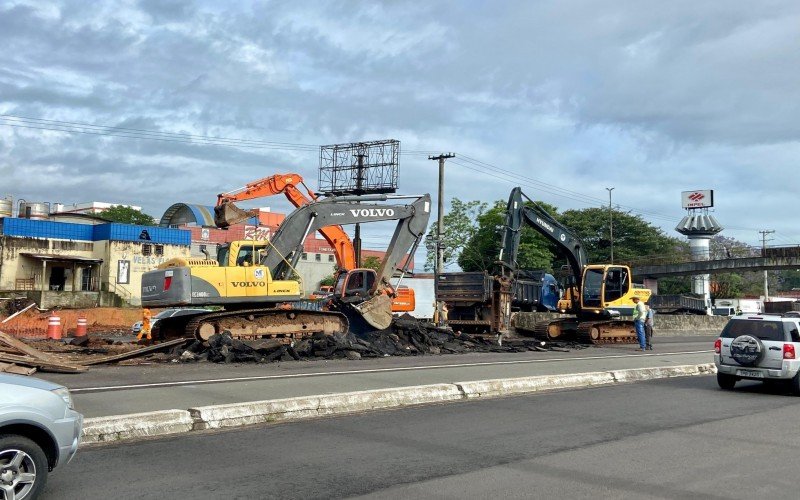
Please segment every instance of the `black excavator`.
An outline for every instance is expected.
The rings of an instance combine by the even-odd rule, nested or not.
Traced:
[[[517,261],[522,224],[526,224],[557,246],[568,262],[569,273],[563,287],[564,293],[558,304],[558,310],[573,316],[538,322],[534,327],[534,335],[543,340],[562,340],[573,339],[594,344],[609,343],[636,343],[633,320],[623,318],[631,315],[634,307],[633,296],[645,302],[650,298],[650,290],[634,284],[630,268],[624,265],[606,264],[588,264],[585,250],[580,238],[524,194],[519,186],[510,192],[503,231],[500,263],[513,275],[519,268]]]

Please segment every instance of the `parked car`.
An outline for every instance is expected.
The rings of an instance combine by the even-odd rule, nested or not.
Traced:
[[[174,308],[176,309],[167,309],[158,313],[151,318],[151,330],[159,320],[172,317],[193,314],[197,314],[210,311],[209,309],[193,308],[180,309]],[[142,321],[138,321],[132,325],[131,332],[136,335],[141,332],[142,326]]]
[[[780,380],[789,381],[793,392],[800,395],[800,361],[800,314],[790,312],[782,315],[748,315],[732,316],[714,344],[714,361],[718,371],[717,376],[718,383],[721,388],[727,390],[733,389],[737,381],[744,379],[748,380],[771,381]]]
[[[16,500],[33,500],[44,490],[49,471],[72,460],[78,448],[83,422],[83,416],[75,411],[69,391],[66,387],[36,378],[0,373],[0,491],[5,499],[12,498]]]

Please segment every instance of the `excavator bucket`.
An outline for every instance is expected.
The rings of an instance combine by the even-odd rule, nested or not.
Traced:
[[[380,294],[367,301],[353,306],[369,325],[378,330],[383,330],[390,326],[392,319],[392,314],[391,310],[392,302],[390,297],[384,294]]]
[[[229,202],[222,203],[214,208],[214,217],[215,225],[220,228],[226,228],[232,225],[246,220],[257,215],[256,211],[242,209]]]

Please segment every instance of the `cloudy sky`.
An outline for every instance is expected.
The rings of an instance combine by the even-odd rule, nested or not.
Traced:
[[[724,234],[752,244],[760,243],[758,230],[775,229],[773,244],[800,243],[800,226],[795,211],[800,201],[800,3],[793,1],[489,1],[277,2],[148,0],[109,2],[0,1],[0,193],[30,200],[72,203],[92,200],[134,204],[158,218],[172,202],[213,203],[216,194],[273,173],[298,171],[316,188],[320,144],[393,138],[401,140],[400,190],[405,193],[436,192],[436,166],[426,154],[453,151],[457,158],[448,161],[446,198],[493,200],[506,198],[512,186],[521,185],[528,195],[566,209],[605,205],[613,185],[613,202],[671,233],[682,216],[680,191],[715,189],[715,217],[726,227]],[[270,200],[274,210],[288,211],[288,203]],[[375,246],[381,239],[373,235],[366,240]]]

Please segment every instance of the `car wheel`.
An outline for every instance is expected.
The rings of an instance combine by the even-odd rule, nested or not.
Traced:
[[[46,484],[48,473],[48,465],[46,455],[39,445],[24,436],[5,434],[0,436],[0,489],[6,499],[29,500],[37,498]]]
[[[730,351],[731,357],[739,364],[743,366],[755,366],[763,359],[765,351],[763,344],[758,338],[751,335],[742,335],[737,337],[731,342]]]
[[[722,373],[717,373],[717,381],[720,388],[724,390],[732,390],[734,387],[737,380],[735,376]]]
[[[794,395],[800,395],[800,370],[790,381],[790,386],[791,390]]]

